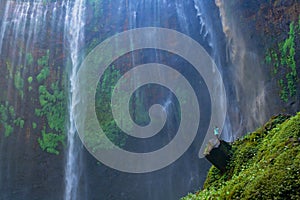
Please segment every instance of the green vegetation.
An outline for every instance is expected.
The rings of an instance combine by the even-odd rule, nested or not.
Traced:
[[[37,124],[34,122],[32,122],[32,128],[35,129],[37,128]]]
[[[32,65],[34,60],[32,53],[27,53],[26,55],[26,59],[27,65]]]
[[[113,66],[106,70],[101,79],[98,85],[95,98],[95,108],[97,117],[100,124],[104,132],[109,139],[115,144],[119,146],[124,146],[126,141],[126,137],[118,127],[115,122],[111,112],[111,97],[114,87],[121,76],[120,71],[116,69]],[[107,146],[107,144],[104,144],[102,139],[99,137],[95,138],[91,133],[91,137],[87,137],[90,146],[94,146],[95,152],[99,148],[103,148]]]
[[[16,118],[15,110],[13,106],[9,105],[10,104],[6,101],[5,103],[1,104],[0,105],[0,131],[3,130],[5,137],[9,137],[14,130],[14,127],[18,127],[23,128],[25,123],[24,119],[20,118],[21,117]]]
[[[65,134],[66,103],[65,93],[58,81],[48,85],[51,80],[47,80],[50,74],[49,63],[49,58],[50,52],[48,49],[44,55],[37,59],[37,65],[41,69],[35,78],[31,76],[27,76],[28,91],[32,91],[34,84],[38,84],[39,105],[36,106],[35,115],[40,118],[41,123],[42,122],[46,121],[46,123],[42,123],[42,128],[41,137],[37,139],[41,149],[47,152],[55,154],[59,154],[58,147],[60,143],[64,144]],[[5,136],[8,137],[14,130],[14,128],[18,127],[23,130],[25,125],[25,120],[20,117],[16,117],[14,108],[7,102],[4,104],[0,104],[0,131],[3,131]],[[9,77],[6,77],[12,79],[16,90],[17,90],[23,99],[24,94],[24,80],[22,76],[22,71],[23,67],[19,66],[14,69],[11,63],[7,60],[6,65]],[[34,65],[34,58],[31,52],[25,55],[27,65]],[[32,129],[37,129],[37,123],[32,121]]]
[[[38,140],[40,145],[42,149],[48,151],[46,152],[58,154],[58,152],[55,148],[58,146],[58,142],[63,142],[65,135],[65,129],[66,107],[66,100],[64,91],[59,89],[58,82],[51,84],[51,88],[49,91],[46,86],[42,85],[39,86],[39,102],[41,107],[39,109],[35,108],[35,114],[39,117],[45,117],[47,121],[47,124],[51,132],[55,132],[57,134],[49,133],[45,133],[45,129],[43,130],[42,135],[42,139]],[[36,124],[33,122],[33,128],[36,128]]]
[[[261,128],[250,134],[246,135],[243,139],[236,141],[233,145],[233,158],[227,171],[223,175],[217,168],[212,167],[209,172],[203,190],[195,194],[190,194],[182,200],[223,199],[300,199],[300,189],[299,191],[300,180],[300,112],[296,116],[289,118],[288,116],[280,115],[273,118]]]
[[[51,90],[48,91],[46,87],[42,85],[40,86],[39,87],[39,100],[41,107],[41,109],[35,109],[35,112],[37,116],[45,116],[49,125],[50,129],[54,130],[58,132],[63,133],[64,131],[66,104],[64,91],[59,89],[58,84],[58,82],[51,84]]]
[[[43,151],[47,151],[46,152],[58,155],[59,154],[59,150],[58,152],[57,148],[60,142],[63,146],[64,144],[64,139],[65,139],[64,135],[60,134],[61,135],[50,133],[46,133],[45,128],[42,132],[42,138],[38,138],[38,142]]]
[[[39,83],[41,83],[43,81],[49,76],[50,72],[49,68],[48,67],[44,67],[46,68],[43,68],[39,74],[38,74],[36,78]]]
[[[39,85],[38,89],[39,101],[39,106],[34,110],[36,116],[46,120],[46,124],[44,124],[41,136],[38,140],[41,149],[49,153],[58,154],[60,153],[57,149],[60,143],[64,144],[65,134],[65,129],[66,107],[66,98],[65,93],[58,81],[53,83],[49,86],[45,82],[48,78],[50,74],[49,63],[49,58],[50,52],[48,49],[44,55],[37,59],[37,65],[42,68],[36,77],[37,82]],[[27,90],[32,91],[32,85],[35,79],[31,75],[27,79],[29,85]],[[27,61],[29,65],[31,60],[33,63],[33,58],[31,54],[27,54]],[[38,125],[34,122],[32,122],[32,128],[36,129]]]
[[[29,84],[31,84],[33,80],[32,76],[29,76],[28,79],[27,79]]]
[[[19,128],[24,128],[24,125],[25,121],[19,117],[13,121],[15,122],[14,123],[15,125],[21,127]]]
[[[7,61],[6,64],[7,70],[9,74],[9,78],[13,78],[13,69],[12,65],[10,61]]]
[[[20,68],[21,68],[23,67],[18,67],[18,69],[14,74],[14,85],[17,90],[18,91],[21,98],[23,99],[24,95],[23,86],[24,88],[24,81],[22,76],[21,75]]]
[[[46,52],[46,54],[41,57],[37,60],[38,66],[43,67],[47,67],[49,62],[50,49],[49,51],[49,48]]]
[[[10,125],[6,123],[4,125],[4,133],[5,137],[6,137],[10,136],[13,131],[13,127]]]
[[[38,74],[36,78],[39,84],[40,83],[43,81],[49,76],[50,72],[48,64],[49,62],[49,56],[50,52],[51,51],[47,50],[46,55],[43,56],[37,60],[38,66],[43,67],[39,74]]]
[[[300,32],[300,22],[296,23],[292,22],[289,27],[290,30],[286,39],[280,42],[273,48],[268,49],[264,59],[267,64],[273,64],[273,75],[279,75],[281,79],[277,82],[281,89],[280,96],[283,101],[287,102],[289,98],[296,96],[298,77],[297,79],[296,60],[296,38],[299,38]]]
[[[32,91],[32,89],[33,89],[31,84],[33,80],[32,76],[29,76],[27,80],[29,85],[28,87],[28,91]]]

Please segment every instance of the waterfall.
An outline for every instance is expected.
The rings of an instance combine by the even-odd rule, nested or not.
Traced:
[[[33,85],[48,84],[45,82],[37,84],[36,77],[42,66],[37,64],[37,60],[48,51],[54,56],[52,45],[44,47],[43,43],[50,41],[60,33],[58,30],[55,34],[48,35],[48,29],[60,30],[60,23],[54,23],[50,25],[47,21],[51,15],[52,20],[56,21],[58,17],[62,17],[62,12],[56,15],[52,15],[52,9],[58,9],[59,5],[41,0],[25,1],[9,1],[0,1],[1,6],[0,43],[0,69],[3,76],[1,79],[1,89],[0,104],[10,106],[14,116],[3,120],[13,128],[10,136],[4,137],[2,121],[0,126],[1,130],[0,141],[0,199],[28,199],[29,194],[32,192],[30,187],[35,183],[36,177],[43,181],[45,177],[40,178],[39,165],[37,162],[43,162],[35,157],[41,151],[37,140],[41,137],[40,133],[41,129],[36,127],[32,128],[33,123],[37,126],[46,126],[42,119],[36,120],[34,109],[38,108],[38,93]],[[23,120],[23,125],[18,127],[15,122],[17,117]],[[44,65],[52,69],[54,61],[50,62],[46,60]],[[19,178],[21,173],[25,178]],[[53,196],[49,194],[49,199]],[[34,146],[39,148],[33,149]]]
[[[79,66],[80,60],[80,45],[83,43],[84,33],[83,29],[84,25],[84,14],[85,0],[76,0],[72,6],[72,0],[68,0],[66,4],[65,32],[66,37],[69,42],[69,46],[72,66],[69,76],[70,81],[69,110],[69,123],[67,139],[68,141],[67,158],[65,170],[65,182],[66,180],[65,197],[63,197],[67,200],[73,200],[77,199],[78,185],[80,176],[78,167],[79,163],[79,149],[76,145],[76,129],[74,119],[73,120],[74,114],[73,109],[76,100],[72,98],[72,94],[76,86],[75,82],[77,70]]]
[[[176,0],[175,1],[176,12],[177,14],[180,26],[182,32],[186,34],[189,34],[189,30],[187,18],[184,8],[184,1]]]
[[[232,131],[234,132],[235,138],[246,132],[252,131],[262,124],[266,122],[278,108],[274,105],[266,102],[272,101],[273,95],[268,93],[266,87],[266,81],[270,78],[268,74],[263,71],[263,58],[257,54],[258,50],[254,47],[249,48],[253,42],[254,41],[249,42],[247,38],[251,38],[252,36],[247,35],[248,33],[242,30],[240,22],[237,16],[236,10],[238,7],[238,3],[234,1],[226,2],[223,0],[215,0],[215,3],[219,10],[222,26],[222,30],[226,37],[226,58],[229,63],[232,72],[230,76],[234,79],[235,84],[231,86],[234,90],[235,96],[235,102],[233,104],[235,108],[231,110],[231,114],[230,118],[235,121],[233,124]],[[253,76],[253,72],[255,72],[255,76]]]
[[[209,95],[203,79],[185,58],[170,52],[149,48],[136,50],[121,56],[110,64],[122,74],[141,64],[158,63],[173,67],[185,77],[196,90],[198,97],[201,101],[201,118],[197,135],[193,143],[180,158],[164,168],[150,173],[140,174],[123,173],[107,166],[96,159],[85,150],[77,134],[73,116],[80,115],[74,108],[78,100],[73,93],[81,89],[76,85],[77,73],[86,53],[92,52],[92,48],[114,35],[128,30],[149,27],[157,27],[179,31],[202,45],[214,60],[223,78],[228,98],[219,95],[222,100],[229,102],[227,117],[221,138],[227,141],[235,140],[236,135],[246,133],[245,128],[252,129],[270,116],[266,97],[270,96],[264,86],[265,74],[261,73],[259,56],[247,49],[247,38],[236,23],[233,15],[228,8],[236,1],[216,0],[212,1],[198,0],[113,0],[0,0],[0,73],[4,76],[0,81],[0,106],[4,107],[6,113],[13,112],[7,108],[15,108],[16,118],[5,116],[14,129],[10,136],[5,136],[2,121],[0,121],[0,199],[63,199],[67,200],[88,199],[176,199],[200,188],[204,181],[209,166],[205,159],[199,159],[198,154],[201,141],[211,115]],[[171,91],[157,86],[148,85],[137,90],[132,99],[132,118],[143,125],[148,122],[147,109],[154,103],[161,104],[170,117],[161,133],[146,139],[125,136],[124,150],[140,153],[154,151],[168,145],[176,136],[177,126],[180,122],[179,107],[176,97]],[[56,121],[45,116],[40,116],[34,111],[42,108],[40,86],[46,87],[49,94],[55,92],[51,85],[58,84],[60,92],[67,96],[68,105],[62,104],[66,109],[66,145],[61,141],[51,143],[60,154],[54,155],[42,148],[39,142],[44,136],[63,137],[63,132],[51,128],[49,122]],[[135,84],[142,82],[143,77],[133,73],[131,81]],[[50,74],[40,82],[37,78],[46,67]],[[166,81],[165,73],[153,70],[150,75],[156,76]],[[113,134],[117,133],[117,140],[123,140],[123,134],[113,126]],[[24,120],[24,127],[16,126],[17,117]],[[122,51],[122,41],[114,43],[116,49]],[[131,48],[136,46],[134,36],[129,38]],[[192,49],[188,45],[186,52],[193,54]],[[154,44],[163,44],[159,41],[148,41]],[[52,107],[57,107],[57,101],[53,100]],[[108,130],[112,124],[108,118]],[[216,81],[216,88],[221,82]],[[186,135],[193,131],[187,130]],[[147,34],[142,40],[147,40]],[[105,112],[97,110],[100,114]],[[217,111],[222,112],[222,107]],[[64,92],[62,86],[66,86]],[[172,45],[176,46],[177,41]]]
[[[218,29],[218,21],[214,20],[217,18],[213,16],[213,11],[211,3],[205,2],[201,0],[194,0],[194,6],[197,12],[197,16],[199,21],[200,27],[200,31],[199,33],[204,41],[208,44],[210,54],[217,66],[220,72],[224,74],[225,69],[226,65],[223,58],[224,51],[222,47],[222,38],[218,34],[219,30]],[[227,116],[223,129],[222,134],[222,138],[226,141],[234,141],[234,134],[231,129],[231,124]],[[220,96],[223,102],[226,102],[227,98],[226,96]],[[224,108],[219,108],[219,112],[223,112]],[[216,88],[220,83],[216,83]],[[227,84],[229,83],[224,83]]]
[[[83,32],[85,0],[69,0],[50,2],[46,2],[42,0],[35,0],[33,1],[12,1],[0,2],[4,7],[1,20],[0,41],[0,54],[5,63],[10,66],[10,76],[8,77],[7,92],[7,97],[2,96],[1,100],[7,101],[16,108],[20,108],[19,114],[26,116],[25,109],[27,104],[31,102],[25,89],[26,88],[19,88],[19,92],[15,88],[15,73],[18,73],[21,78],[25,80],[35,74],[37,70],[32,63],[35,63],[33,55],[37,57],[37,52],[41,52],[47,49],[53,57],[56,55],[58,45],[51,42],[56,41],[60,39],[61,32],[64,31],[64,41],[68,41],[65,50],[65,54],[70,55],[72,68],[69,73],[70,83],[69,115],[70,117],[69,121],[65,173],[65,199],[77,199],[76,196],[79,178],[78,165],[79,148],[75,145],[75,139],[76,131],[73,120],[73,106],[74,100],[70,98],[75,86],[74,81],[80,60],[79,51],[84,38]],[[9,175],[15,173],[12,165],[16,166],[13,160],[1,165],[6,165],[6,175],[0,170],[0,180],[9,180]],[[3,153],[4,144],[1,140],[1,153]],[[33,60],[28,63],[28,55],[30,54]],[[49,62],[49,67],[54,67],[54,61]],[[8,155],[16,154],[15,151],[9,151]],[[43,46],[43,42],[48,42],[47,46]],[[22,95],[20,101],[18,92]],[[21,140],[21,134],[17,137]]]
[[[10,2],[8,2],[7,4],[6,2],[5,9],[4,16],[3,16],[1,28],[0,37],[0,54],[1,56],[2,48],[3,41],[5,34],[7,25],[8,21],[7,23],[8,14],[10,6]]]

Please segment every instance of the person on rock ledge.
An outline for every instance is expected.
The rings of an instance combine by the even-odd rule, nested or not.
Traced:
[[[216,126],[215,126],[214,130],[214,134],[219,140],[219,134],[220,136],[219,130],[220,129]]]

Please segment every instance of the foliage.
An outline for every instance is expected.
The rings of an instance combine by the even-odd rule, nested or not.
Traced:
[[[299,189],[300,179],[300,174],[299,170],[300,164],[300,112],[296,116],[289,118],[288,116],[280,115],[271,119],[267,124],[253,133],[248,135],[242,139],[237,141],[233,145],[234,151],[233,158],[227,172],[223,174],[213,166],[210,170],[207,179],[204,185],[204,189],[195,194],[190,194],[183,200],[195,199],[193,200],[202,199],[300,199],[300,193]]]
[[[46,86],[42,85],[39,86],[39,98],[40,108],[35,108],[35,114],[39,117],[45,117],[47,120],[47,124],[51,131],[57,134],[50,133],[48,134],[44,133],[42,139],[39,139],[39,143],[42,149],[47,151],[48,153],[52,153],[59,154],[55,148],[58,146],[58,142],[62,142],[65,137],[65,129],[66,107],[66,101],[65,92],[60,89],[58,82],[52,83],[49,91]],[[36,127],[36,123],[31,124],[35,130]]]
[[[28,91],[32,91],[32,89],[33,89],[31,84],[33,80],[32,76],[30,76],[27,78],[28,84],[29,82]]]
[[[27,80],[29,84],[31,84],[33,80],[32,76],[29,76]]]
[[[20,70],[17,70],[14,74],[14,85],[15,87],[18,91],[22,99],[23,99],[24,93],[23,89],[24,83],[24,81],[21,75],[21,74]],[[20,69],[19,67],[18,69]]]
[[[15,125],[20,127],[21,128],[25,127],[24,126],[25,121],[21,118],[19,117],[13,121],[15,122],[14,123]]]
[[[26,56],[26,61],[28,65],[32,65],[34,60],[32,53],[27,53]]]
[[[32,128],[35,129],[37,128],[37,124],[34,122],[32,122]]]
[[[61,135],[50,133],[46,133],[45,128],[42,132],[42,138],[38,138],[38,142],[42,150],[47,152],[50,153],[58,155],[59,154],[59,150],[58,152],[57,148],[59,144],[59,143],[64,144],[65,135]]]
[[[280,96],[283,101],[287,102],[289,98],[295,96],[297,90],[297,86],[298,78],[297,80],[296,57],[296,38],[298,38],[300,34],[300,24],[292,22],[289,27],[289,31],[288,35],[286,39],[280,42],[273,48],[268,49],[264,59],[267,64],[273,64],[273,75],[279,75],[283,74],[285,75],[279,79],[278,84],[281,87]]]
[[[8,61],[6,61],[6,63],[7,69],[9,73],[9,77],[12,78],[13,76],[13,69],[12,64]]]
[[[0,105],[0,130],[3,129],[5,130],[3,130],[5,137],[9,137],[14,130],[14,127],[17,126],[21,128],[23,128],[25,123],[24,119],[20,118],[21,117],[16,118],[15,110],[13,106],[9,105],[10,104],[6,101],[5,103],[1,104]]]
[[[49,76],[50,72],[48,67],[44,67],[46,68],[43,68],[37,76],[36,78],[39,83],[41,83],[43,81]]]
[[[8,102],[5,102],[5,104],[0,104],[0,128],[4,129],[4,133],[5,137],[7,137],[12,133],[13,129],[14,128],[10,125],[12,120],[10,119],[14,118],[14,116],[13,109],[9,109],[9,107]]]
[[[41,83],[43,81],[49,76],[50,72],[48,64],[49,62],[49,56],[50,52],[51,51],[47,50],[45,55],[40,58],[37,60],[38,66],[42,67],[42,69],[39,74],[38,74],[36,78],[39,83]]]
[[[58,82],[51,84],[51,91],[48,91],[46,87],[42,85],[40,86],[39,87],[39,100],[41,107],[41,109],[36,109],[36,114],[39,116],[46,116],[48,124],[51,129],[56,131],[62,133],[64,132],[65,116],[65,112],[66,104],[64,91],[59,89],[58,84]]]
[[[13,128],[10,124],[4,123],[4,133],[5,137],[6,137],[10,136],[13,131]]]
[[[104,132],[109,139],[115,144],[119,146],[125,145],[126,137],[118,127],[115,122],[112,116],[111,111],[111,97],[114,87],[121,76],[120,72],[112,66],[112,67],[105,71],[98,85],[95,98],[95,108],[97,117],[100,124]],[[91,137],[89,141],[91,146],[95,146],[95,149],[106,146],[106,144],[102,144],[101,138],[97,138]]]
[[[41,71],[37,74],[36,79],[39,84],[38,90],[39,98],[39,107],[35,108],[35,115],[42,118],[46,119],[47,124],[45,124],[42,133],[42,138],[37,139],[41,149],[50,153],[58,154],[59,153],[57,149],[59,142],[63,143],[65,136],[65,130],[66,108],[66,97],[65,92],[62,88],[58,81],[51,83],[50,87],[45,84],[45,80],[49,77],[50,73],[49,64],[49,58],[50,52],[48,49],[45,54],[37,60],[38,67],[42,67]],[[32,90],[31,82],[32,84],[33,79],[30,75],[27,80],[29,84],[29,91]],[[34,122],[32,122],[32,128],[36,129],[38,125]],[[48,131],[51,133],[46,133]]]
[[[44,55],[37,60],[38,66],[43,67],[47,67],[49,62],[49,58],[50,52],[51,51],[47,50],[45,55]]]

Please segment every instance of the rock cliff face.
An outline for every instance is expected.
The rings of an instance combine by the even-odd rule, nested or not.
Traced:
[[[233,127],[236,132],[245,132],[250,130],[265,122],[273,113],[284,112],[294,113],[300,108],[299,101],[299,72],[299,68],[296,69],[300,62],[299,57],[299,7],[300,5],[298,1],[250,1],[236,0],[228,2],[223,0],[215,0],[216,4],[219,8],[222,21],[223,31],[227,39],[227,45],[226,50],[227,54],[227,58],[232,65],[230,67],[237,83],[233,90],[236,94],[237,104],[236,108],[240,110],[239,114],[230,110],[232,119],[240,121],[243,129],[239,129],[239,126]],[[291,41],[290,27],[292,23],[295,28],[295,37],[292,38],[293,42],[287,49],[292,49],[296,54],[283,53],[281,46],[288,40]],[[273,57],[271,62],[267,62],[269,52],[274,52]],[[289,56],[292,61],[280,63],[278,60],[286,60]],[[296,91],[290,93],[287,88]],[[276,58],[279,63],[276,64]],[[291,75],[292,73],[296,76]]]

